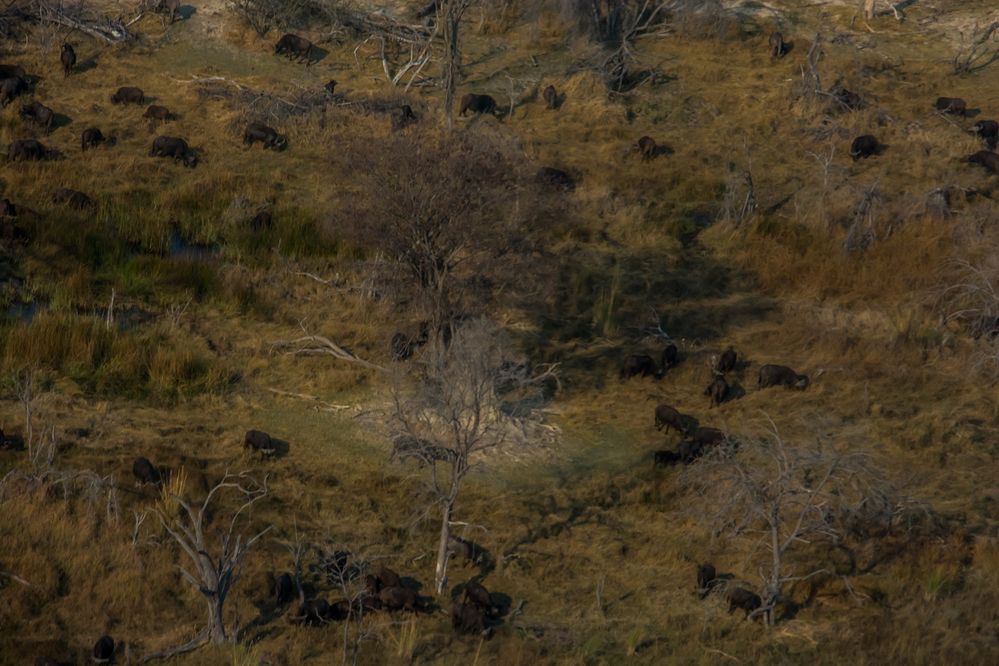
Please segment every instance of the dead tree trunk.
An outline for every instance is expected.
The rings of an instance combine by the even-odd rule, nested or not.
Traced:
[[[435,576],[435,587],[436,593],[439,597],[444,594],[447,588],[447,570],[449,557],[448,548],[450,537],[450,524],[453,511],[453,501],[444,501],[442,515],[440,537],[438,548]]]

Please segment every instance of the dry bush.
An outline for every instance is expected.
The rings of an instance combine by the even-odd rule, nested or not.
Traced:
[[[262,38],[272,29],[305,29],[316,24],[321,24],[332,33],[338,30],[340,23],[339,19],[341,2],[337,0],[229,0],[230,5],[235,13],[244,19],[249,26]]]

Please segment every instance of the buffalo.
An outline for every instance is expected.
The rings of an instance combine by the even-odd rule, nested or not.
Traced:
[[[999,141],[999,122],[992,120],[983,120],[976,123],[969,131],[978,136],[986,142],[987,147],[991,150],[995,150]]]
[[[470,541],[456,536],[451,535],[448,540],[447,551],[449,557],[460,559],[467,565],[480,563],[483,558],[483,554],[480,548]]]
[[[664,373],[677,365],[679,358],[678,350],[675,344],[671,343],[666,346],[661,357],[661,368]]]
[[[14,77],[22,79],[24,81],[28,81],[28,74],[22,67],[15,65],[0,64],[0,78],[10,78]]]
[[[460,108],[459,115],[464,117],[468,111],[479,114],[496,114],[497,102],[490,95],[469,93],[463,96],[460,103]]]
[[[0,201],[0,218],[11,218],[17,216],[17,210],[15,205],[9,199],[5,198]],[[3,441],[3,434],[0,430],[0,441]]]
[[[49,149],[35,139],[19,139],[11,142],[8,148],[7,160],[14,161],[41,160],[52,159],[57,155],[56,151]]]
[[[138,457],[133,463],[132,470],[138,485],[152,484],[159,486],[162,482],[162,478],[158,469],[145,457]]]
[[[93,148],[106,141],[106,139],[99,128],[88,128],[83,131],[81,137],[81,150],[85,152],[89,148]]]
[[[652,357],[647,355],[629,355],[624,360],[619,372],[619,379],[623,381],[634,376],[639,375],[643,377],[652,376],[658,379],[663,376]]]
[[[658,450],[654,452],[654,467],[664,467],[676,465],[683,461],[679,453],[669,450]]]
[[[757,385],[760,388],[766,388],[779,385],[799,390],[803,390],[807,388],[809,384],[809,379],[806,375],[798,374],[790,368],[785,366],[770,364],[760,367]]]
[[[787,52],[787,46],[784,40],[782,33],[778,31],[775,31],[770,34],[768,41],[771,58],[781,58]]]
[[[283,606],[290,602],[293,598],[294,592],[294,582],[291,575],[287,573],[284,573],[274,578],[271,591],[272,598],[277,606]]]
[[[174,159],[182,162],[185,166],[193,168],[197,165],[198,161],[197,155],[188,145],[185,140],[180,138],[164,136],[158,136],[153,142],[149,155],[154,156]]]
[[[419,600],[417,593],[411,589],[397,586],[380,589],[378,597],[382,604],[387,610],[394,611],[403,610],[411,612],[415,612],[418,610]]]
[[[400,106],[396,113],[392,117],[392,127],[396,130],[401,129],[413,123],[417,122],[418,118],[408,103]]]
[[[709,592],[713,582],[716,580],[716,570],[714,566],[709,563],[698,565],[697,574],[697,587],[700,598],[705,598]]]
[[[691,435],[691,439],[698,444],[706,447],[720,444],[725,441],[726,435],[720,430],[716,428],[706,427],[697,427]]]
[[[170,24],[174,23],[180,7],[180,0],[160,0],[155,10],[158,12],[168,16]]]
[[[858,110],[864,107],[864,102],[862,98],[859,94],[852,92],[841,86],[837,85],[832,88],[830,92],[835,100],[848,110]]]
[[[114,657],[115,645],[114,641],[111,636],[105,635],[100,637],[93,647],[92,656],[93,663],[103,664],[110,663]]]
[[[966,157],[961,161],[968,163],[978,164],[995,174],[999,175],[999,153],[983,150]]]
[[[854,161],[862,158],[866,159],[868,157],[878,154],[880,145],[877,139],[872,135],[862,135],[855,138],[851,144],[850,155]]]
[[[735,587],[729,591],[727,596],[729,603],[729,608],[728,613],[730,614],[737,608],[744,610],[746,619],[752,613],[762,606],[762,600],[759,595],[740,587]]]
[[[260,122],[251,122],[244,131],[243,140],[244,145],[252,145],[256,142],[262,143],[265,149],[282,150],[287,147],[287,138],[279,134],[272,128]]]
[[[173,120],[177,117],[164,106],[156,105],[150,105],[143,114],[143,118],[146,118],[165,122]]]
[[[387,567],[382,566],[374,573],[374,577],[378,584],[378,589],[380,590],[385,588],[398,587],[402,587],[402,580],[398,573]]]
[[[67,43],[63,43],[60,58],[64,73],[64,77],[68,77],[72,71],[76,63],[77,59],[75,51],[71,45]]]
[[[495,610],[490,593],[483,585],[474,581],[469,581],[464,585],[463,599],[466,604],[472,604],[479,608],[485,615],[493,615]]]
[[[723,374],[733,371],[736,367],[737,363],[737,354],[732,346],[729,346],[720,356],[715,367],[716,372]]]
[[[27,90],[27,85],[23,79],[19,77],[10,77],[3,79],[0,83],[0,106],[5,107],[16,97]]]
[[[657,144],[655,140],[648,136],[642,136],[636,143],[635,148],[639,153],[643,161],[651,160],[657,153]]]
[[[262,210],[248,220],[248,224],[252,230],[258,232],[270,228],[273,224],[273,218],[271,213],[267,210]]]
[[[338,82],[334,79],[330,79],[324,86],[325,91],[331,95],[333,95],[336,86]]]
[[[485,612],[474,604],[458,602],[456,601],[453,606],[451,615],[452,627],[456,632],[464,634],[485,634],[487,630],[485,624]]]
[[[329,623],[331,614],[330,605],[324,598],[308,599],[299,606],[297,617],[294,619],[308,626],[322,626]]]
[[[33,101],[22,106],[19,113],[21,117],[31,121],[43,128],[46,132],[50,130],[55,114],[53,110],[37,101]]]
[[[730,388],[727,382],[723,376],[716,376],[714,380],[708,385],[704,391],[704,395],[709,396],[712,407],[722,404],[728,397]]]
[[[935,109],[941,113],[965,116],[967,112],[967,106],[966,101],[960,98],[940,97],[935,101]]]
[[[553,85],[548,85],[543,92],[543,98],[546,104],[546,108],[550,110],[554,110],[558,108],[558,93]]]
[[[292,60],[305,59],[307,66],[311,65],[311,59],[313,48],[313,43],[306,39],[290,33],[287,33],[281,37],[274,47],[274,51],[276,55],[285,54]]]
[[[127,86],[118,88],[115,94],[110,97],[113,104],[133,104],[140,105],[145,103],[145,97],[143,92],[140,88]]]
[[[422,461],[425,459],[425,451],[433,446],[433,443],[427,440],[407,435],[401,435],[393,438],[393,447],[389,457],[390,461],[397,459],[402,461],[408,458],[412,458]]]
[[[575,180],[572,175],[565,171],[557,168],[547,166],[543,166],[538,171],[536,175],[537,182],[543,185],[566,192],[570,192],[574,191],[576,185]]]
[[[52,203],[66,205],[77,210],[83,210],[88,209],[92,210],[96,208],[96,204],[93,199],[84,193],[79,191],[67,188],[60,188],[54,192],[52,199]]]
[[[662,431],[664,427],[667,434],[672,426],[676,431],[687,434],[689,428],[690,418],[682,414],[674,408],[665,404],[659,404],[655,410],[655,425],[658,430]]]
[[[270,435],[262,431],[256,430],[250,430],[245,433],[243,448],[251,450],[261,454],[263,456],[268,456],[273,455],[276,451],[276,446]]]

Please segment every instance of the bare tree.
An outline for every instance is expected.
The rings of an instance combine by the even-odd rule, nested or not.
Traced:
[[[437,4],[437,24],[443,26],[443,39],[445,48],[442,65],[442,76],[445,94],[444,104],[446,125],[448,129],[453,128],[454,120],[454,108],[455,94],[461,71],[460,30],[460,23],[465,13],[476,0],[440,0]]]
[[[887,483],[863,452],[837,450],[817,443],[811,446],[787,444],[771,421],[772,429],[769,436],[738,446],[721,447],[686,470],[683,483],[704,497],[697,504],[717,531],[739,539],[745,539],[755,546],[763,605],[754,614],[762,614],[769,625],[775,622],[775,609],[787,584],[829,572],[806,555],[812,547],[841,544],[860,521],[880,520],[889,525],[895,515],[896,505]]]
[[[187,644],[148,656],[144,661],[169,657],[192,650],[206,643],[221,644],[228,640],[224,618],[224,607],[227,597],[238,581],[242,562],[249,550],[271,527],[266,528],[247,539],[235,529],[243,513],[268,494],[266,479],[261,484],[245,474],[227,474],[209,491],[203,502],[196,504],[180,496],[168,492],[164,502],[155,511],[163,527],[193,564],[191,571],[182,566],[180,570],[185,580],[205,598],[207,605],[207,624],[204,630]],[[212,547],[206,534],[209,514],[219,510],[211,505],[226,491],[238,495],[241,504],[226,518],[216,515],[221,525],[217,547]],[[171,510],[175,503],[177,510]]]
[[[971,34],[961,33],[961,45],[952,62],[954,74],[966,74],[982,69],[999,60],[999,46],[997,46],[995,37],[999,34],[999,21],[995,21],[984,27],[975,26]]]

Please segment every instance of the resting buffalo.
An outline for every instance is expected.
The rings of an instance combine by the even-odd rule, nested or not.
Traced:
[[[251,145],[256,142],[261,142],[266,149],[282,150],[287,147],[287,139],[272,128],[262,123],[256,122],[251,122],[244,131],[243,140],[244,145]]]
[[[720,355],[715,368],[718,373],[725,373],[733,371],[737,364],[737,354],[732,346],[730,346]]]
[[[120,87],[111,98],[112,103],[117,104],[133,104],[140,105],[144,103],[145,99],[143,91],[136,87]]]
[[[645,355],[630,355],[625,358],[623,363],[619,372],[619,378],[622,380],[638,375],[645,377],[650,375],[656,378],[661,378],[662,374],[658,368],[651,356]]]
[[[468,111],[480,114],[486,113],[491,114],[496,114],[497,103],[491,96],[484,94],[478,94],[470,93],[463,96],[461,100],[459,115],[465,116]]]
[[[966,101],[960,98],[940,97],[935,102],[935,109],[941,113],[958,115],[962,116],[966,115],[967,107]]]
[[[183,162],[185,166],[193,168],[197,165],[198,161],[197,155],[188,145],[185,140],[180,138],[164,136],[160,136],[154,139],[150,152],[150,156],[169,157]]]
[[[543,92],[543,98],[546,103],[547,110],[555,110],[558,105],[558,95],[554,85],[548,85]]]
[[[81,150],[85,151],[89,148],[93,148],[106,140],[100,129],[96,128],[88,128],[83,131],[81,137]]]
[[[47,148],[35,139],[19,139],[11,142],[8,149],[8,160],[12,161],[53,159],[56,155],[56,152]]]
[[[700,598],[705,598],[709,592],[712,585],[716,578],[716,570],[714,566],[709,563],[698,565],[697,574],[697,586]]]
[[[381,588],[378,597],[385,608],[390,611],[405,610],[411,612],[417,612],[419,604],[419,598],[415,591],[400,586]]]
[[[274,47],[275,54],[285,54],[291,59],[305,59],[307,66],[311,65],[311,58],[313,47],[313,43],[306,39],[290,33],[287,33],[281,37]]]
[[[682,414],[674,408],[665,404],[659,404],[655,410],[655,423],[657,430],[662,431],[665,426],[665,432],[669,432],[670,426],[680,433],[687,433],[689,429],[690,418]]]
[[[276,451],[276,447],[272,439],[267,433],[257,430],[248,430],[244,436],[244,443],[243,448],[252,450],[266,456],[273,455]]]
[[[999,122],[992,120],[983,120],[976,123],[969,131],[977,135],[985,141],[990,150],[995,150],[996,146],[999,141]]]
[[[868,157],[878,154],[880,145],[877,139],[872,135],[862,135],[855,138],[851,144],[850,153],[851,157],[855,161],[862,158],[866,159]]]
[[[27,90],[27,86],[24,80],[19,77],[9,77],[0,82],[0,106],[5,107],[19,95]]]
[[[739,587],[729,590],[727,597],[729,602],[729,615],[737,608],[744,610],[747,618],[755,611],[762,606],[762,601],[759,595]]]
[[[96,208],[96,203],[89,196],[82,192],[67,188],[60,188],[53,193],[52,201],[53,203],[66,205],[77,210],[92,209]]]
[[[782,33],[777,31],[771,33],[768,40],[771,58],[781,58],[786,52],[786,45]]]
[[[154,485],[160,485],[162,480],[159,470],[145,457],[140,457],[135,459],[132,469],[133,473],[139,485],[153,484]]]
[[[635,148],[639,153],[643,161],[647,161],[656,156],[657,150],[657,145],[655,140],[648,136],[642,136],[637,142]]]
[[[539,169],[536,176],[537,182],[555,189],[570,192],[574,191],[576,185],[575,180],[568,172],[552,167],[544,166]]]
[[[678,350],[675,344],[671,343],[664,349],[661,359],[661,368],[664,373],[677,365],[679,358]]]
[[[455,601],[453,606],[451,616],[453,629],[458,633],[469,634],[484,634],[486,631],[485,620],[485,615],[482,609],[473,604],[459,602]]]
[[[63,43],[60,58],[64,73],[64,77],[68,77],[72,71],[76,63],[77,57],[71,44]]]
[[[682,458],[679,453],[669,450],[659,450],[654,452],[654,467],[660,467],[673,466],[682,462]]]
[[[150,105],[143,114],[143,118],[145,118],[162,121],[164,122],[174,120],[176,116],[165,107],[158,105]]]
[[[961,160],[967,163],[979,164],[995,174],[999,175],[999,154],[989,151],[979,151]]]
[[[36,101],[21,106],[20,113],[21,117],[31,121],[48,131],[50,130],[55,115],[52,109]]]
[[[759,371],[758,382],[758,388],[764,388],[779,385],[800,390],[806,389],[809,384],[809,378],[805,375],[798,374],[789,367],[778,365],[768,364],[761,367]]]
[[[92,659],[94,663],[103,664],[111,662],[114,656],[115,646],[114,640],[109,635],[104,635],[98,639],[93,648],[92,655]]]
[[[277,606],[282,606],[288,603],[293,599],[294,593],[294,582],[291,575],[287,573],[283,573],[274,579],[272,586],[271,594],[274,601]]]
[[[718,376],[704,389],[704,395],[709,396],[710,402],[712,407],[717,406],[724,402],[727,398],[729,393],[729,386],[723,376]]]

